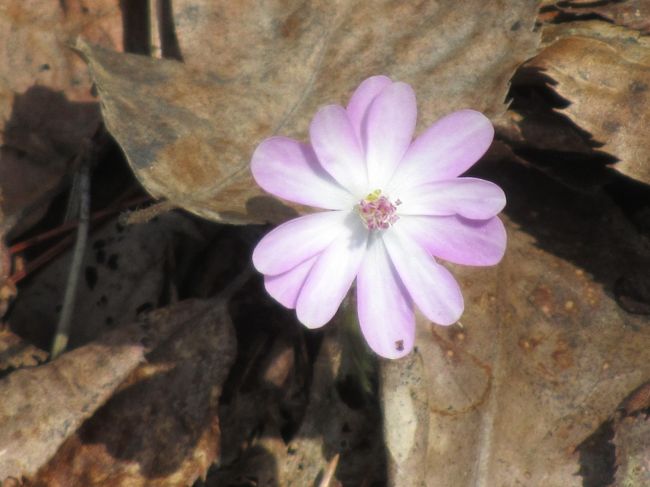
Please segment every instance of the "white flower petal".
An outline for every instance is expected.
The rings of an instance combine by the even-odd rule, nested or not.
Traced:
[[[346,230],[337,237],[317,259],[303,286],[298,298],[296,308],[298,320],[309,328],[317,328],[329,322],[335,314],[356,276],[367,246],[368,231],[363,226],[357,215],[352,215],[356,218],[347,221]]]
[[[474,165],[487,150],[492,143],[494,132],[491,122],[482,113],[472,110],[461,110],[450,114],[437,121],[416,138],[405,155],[399,167],[390,183],[390,191],[394,193],[408,193],[409,189],[429,182],[453,179],[461,174]]]
[[[310,141],[321,165],[338,183],[358,198],[367,191],[367,174],[364,155],[347,113],[343,107],[336,105],[329,105],[320,109],[315,116],[310,126]]]
[[[502,258],[505,252],[507,241],[507,235],[504,225],[498,217],[494,217],[487,220],[472,220],[455,215],[451,216],[413,216],[403,215],[398,221],[401,231],[407,234],[416,241],[432,255],[447,261],[459,264],[475,266],[487,266],[496,265]]]
[[[368,167],[368,180],[371,189],[383,189],[395,171],[411,143],[415,127],[417,115],[417,109],[415,95],[409,84],[398,82],[387,87],[372,101],[361,134],[362,146],[366,148],[366,159]]]
[[[436,262],[421,246],[416,243],[404,232],[400,231],[400,219],[394,226],[383,234],[383,239],[392,262],[411,297],[417,306],[428,319],[440,325],[450,325],[456,322],[462,314],[464,307],[463,298],[457,282],[448,270]]]
[[[392,84],[391,79],[382,75],[369,77],[361,83],[352,96],[346,108],[351,122],[355,130],[358,140],[362,142],[362,129],[365,125],[368,109],[374,99],[383,89]],[[362,144],[362,148],[365,149]]]
[[[253,253],[253,264],[258,271],[266,275],[278,275],[292,269],[309,258],[321,252],[345,230],[346,219],[358,216],[347,211],[327,211],[308,215],[291,220],[277,227],[269,233],[258,243]]]
[[[273,137],[263,141],[254,152],[251,163],[251,170],[255,180],[263,189],[272,194],[281,198],[298,203],[325,209],[339,209],[350,208],[355,201],[351,194],[335,181],[321,166],[311,146],[286,137]]]
[[[264,282],[265,288],[270,295],[281,304],[287,308],[294,309],[301,289],[319,254],[317,254],[298,265],[285,273],[273,276],[264,276]]]
[[[472,219],[488,219],[498,214],[504,207],[506,203],[506,196],[499,186],[491,182],[475,178],[456,178],[451,180],[431,182],[411,188],[405,194],[399,195],[402,203],[399,207],[399,215],[435,215],[440,216],[457,214]]]
[[[406,290],[400,280],[388,256],[381,238],[372,236],[357,277],[357,299],[358,313],[361,329],[366,341],[372,350],[381,356],[392,359],[400,358],[410,353],[413,347],[415,335],[415,321],[412,302]]]

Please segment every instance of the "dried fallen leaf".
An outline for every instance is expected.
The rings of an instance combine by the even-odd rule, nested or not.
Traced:
[[[646,0],[631,0],[596,2],[592,0],[563,0],[550,2],[549,4],[555,3],[556,8],[563,12],[579,16],[597,15],[614,23],[632,29],[640,31],[646,35],[650,30],[650,1]]]
[[[147,331],[149,336],[147,361],[132,372],[112,398],[69,439],[29,485],[55,487],[134,486],[185,486],[206,475],[208,469],[219,456],[219,419],[217,413],[221,388],[236,354],[235,336],[224,299],[191,300],[150,313],[145,320],[135,326]]]
[[[83,139],[92,136],[100,120],[99,107],[91,92],[91,82],[84,64],[68,47],[78,35],[83,35],[92,42],[121,51],[123,33],[120,4],[119,0],[104,0],[89,2],[85,0],[73,0],[62,2],[55,0],[4,0],[0,6],[0,84],[0,187],[3,195],[2,208],[8,220],[24,229],[26,224],[25,217],[42,204],[48,202],[63,177],[70,159],[77,153]]]
[[[109,398],[117,387],[144,358],[144,347],[136,340],[125,340],[124,332],[118,331],[100,342],[94,343],[65,354],[55,361],[42,366],[15,371],[0,381],[0,476],[0,481],[10,477],[19,478],[32,475],[54,454],[67,437],[71,434]]]
[[[534,171],[502,161],[483,167],[508,193],[508,219],[509,247],[503,262],[495,268],[475,269],[453,266],[465,295],[466,309],[461,326],[444,328],[423,324],[419,327],[418,350],[412,361],[386,363],[383,378],[391,386],[384,388],[383,404],[388,428],[401,427],[386,434],[392,485],[477,485],[542,485],[550,487],[582,486],[576,447],[606,420],[629,392],[650,375],[650,324],[647,317],[628,314],[620,308],[611,291],[619,277],[647,265],[650,253],[644,240],[607,197],[577,194]],[[424,442],[420,433],[428,431]]]
[[[539,35],[532,31],[537,0],[503,2],[478,0],[466,1],[463,10],[452,0],[434,3],[325,1],[297,2],[204,2],[185,0],[175,3],[175,21],[181,53],[187,64],[119,54],[78,43],[78,48],[87,59],[101,99],[105,124],[124,150],[134,172],[151,194],[209,219],[236,223],[287,219],[288,209],[256,188],[247,169],[251,154],[258,141],[280,131],[286,135],[304,138],[310,118],[321,104],[345,102],[352,89],[368,75],[384,73],[412,84],[418,94],[421,128],[454,109],[471,107],[495,116],[505,111],[504,100],[510,77],[518,65],[534,53]],[[480,11],[482,15],[466,16],[470,10]]]
[[[4,371],[8,369],[16,369],[30,366],[34,366],[44,362],[48,357],[48,353],[36,347],[11,331],[11,330],[6,324],[0,324],[0,371]]]
[[[621,160],[612,166],[621,173],[646,183],[650,183],[650,149],[646,129],[650,121],[650,100],[647,95],[650,85],[650,40],[635,31],[600,21],[585,21],[554,25],[546,25],[543,30],[545,49],[528,63],[527,67],[541,70],[554,81],[552,89],[570,104],[559,110],[580,128],[588,132],[600,149]],[[555,149],[554,142],[551,138],[548,142],[547,149]]]

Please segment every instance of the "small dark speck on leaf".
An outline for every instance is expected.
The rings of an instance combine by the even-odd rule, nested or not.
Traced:
[[[618,131],[621,127],[622,126],[618,123],[610,120],[604,122],[603,127],[606,131],[610,133],[614,133]]]
[[[648,89],[648,84],[641,82],[637,80],[631,83],[629,88],[631,93],[635,94],[639,94],[647,91]]]
[[[93,290],[98,281],[98,277],[96,268],[92,266],[87,266],[85,270],[85,277],[87,285],[90,290]]]
[[[116,254],[111,254],[108,259],[107,264],[108,267],[112,270],[117,270],[118,268],[118,260],[119,256]]]
[[[513,23],[510,28],[511,31],[514,32],[520,29],[521,27],[521,21],[517,21]]]
[[[39,66],[39,71],[42,72],[50,70],[50,65],[46,63]]]

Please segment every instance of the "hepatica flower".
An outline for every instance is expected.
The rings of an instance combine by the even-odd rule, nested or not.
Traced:
[[[436,260],[483,267],[498,263],[505,252],[506,232],[497,215],[505,205],[505,194],[496,184],[470,177],[459,177],[483,155],[492,142],[494,130],[488,118],[473,110],[459,110],[437,121],[413,141],[417,112],[415,96],[410,85],[377,75],[364,81],[356,90],[346,108],[332,104],[319,110],[310,124],[310,145],[285,137],[272,137],[260,143],[251,160],[253,177],[263,189],[283,199],[325,210],[291,220],[274,229],[261,240],[253,252],[254,265],[264,276],[265,287],[272,297],[288,308],[296,309],[298,319],[308,328],[319,328],[331,320],[355,279],[359,322],[366,341],[378,355],[396,359],[412,351],[415,333],[414,304],[431,322],[450,326],[460,318],[464,307],[462,293],[452,274]]]

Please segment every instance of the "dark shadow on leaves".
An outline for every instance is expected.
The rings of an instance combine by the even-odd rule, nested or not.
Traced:
[[[622,277],[636,274],[643,269],[650,271],[650,256],[640,236],[607,194],[603,192],[592,193],[576,191],[535,169],[503,159],[496,161],[485,161],[474,168],[472,174],[494,181],[504,189],[507,197],[506,214],[527,233],[535,238],[537,246],[557,256],[573,263],[593,276],[594,280],[604,285],[606,292],[611,296],[615,296],[614,289],[615,283]]]
[[[576,449],[579,456],[579,461],[580,467],[578,474],[583,477],[583,487],[607,487],[613,484],[615,471],[615,448],[612,440],[614,436],[614,432],[612,420],[607,420],[600,425],[596,431],[582,442]]]

